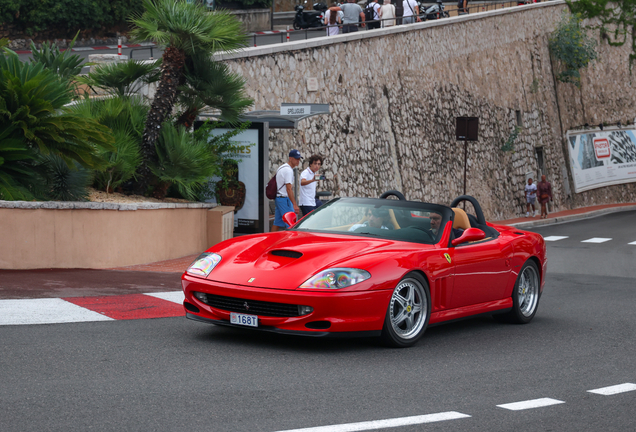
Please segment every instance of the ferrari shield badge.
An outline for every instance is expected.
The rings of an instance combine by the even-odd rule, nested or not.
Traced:
[[[247,281],[250,283],[254,281],[255,279],[256,278],[251,278]]]
[[[447,253],[445,253],[444,256],[450,265],[451,261],[451,256]]]

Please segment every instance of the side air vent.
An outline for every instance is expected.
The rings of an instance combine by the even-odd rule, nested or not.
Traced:
[[[298,258],[302,257],[303,254],[299,252],[290,250],[274,250],[270,252],[272,255],[285,257],[292,258]]]

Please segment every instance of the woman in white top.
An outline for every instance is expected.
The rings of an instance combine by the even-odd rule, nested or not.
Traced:
[[[396,22],[395,20],[396,14],[395,7],[390,0],[384,0],[384,3],[379,12],[380,19],[382,19],[382,28],[388,27],[390,26],[394,26]]]
[[[342,20],[341,16],[342,12],[334,8],[330,8],[325,12],[323,24],[328,27],[326,28],[327,36],[339,35],[339,29],[338,25],[342,24]]]

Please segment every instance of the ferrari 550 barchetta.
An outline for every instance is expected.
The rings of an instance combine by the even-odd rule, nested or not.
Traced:
[[[285,216],[292,226],[284,231],[236,237],[217,244],[197,258],[182,276],[182,285],[185,295],[184,307],[188,318],[208,323],[307,336],[378,336],[389,346],[404,347],[414,345],[430,325],[483,314],[492,314],[497,320],[518,323],[529,323],[535,315],[544,285],[547,262],[545,243],[540,235],[510,227],[486,222],[479,204],[474,197],[460,196],[450,206],[408,201],[399,192],[389,191],[380,198],[341,198],[333,200],[315,210],[296,223],[293,212]],[[468,213],[459,207],[463,201],[473,208]],[[400,199],[386,199],[393,194]]]

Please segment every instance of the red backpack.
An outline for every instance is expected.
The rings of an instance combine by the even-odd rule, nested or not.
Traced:
[[[271,178],[267,184],[265,192],[266,197],[271,200],[275,199],[278,191],[279,190],[283,187],[277,189],[277,182],[276,180],[277,174],[280,169],[280,167],[279,167],[275,175]]]

